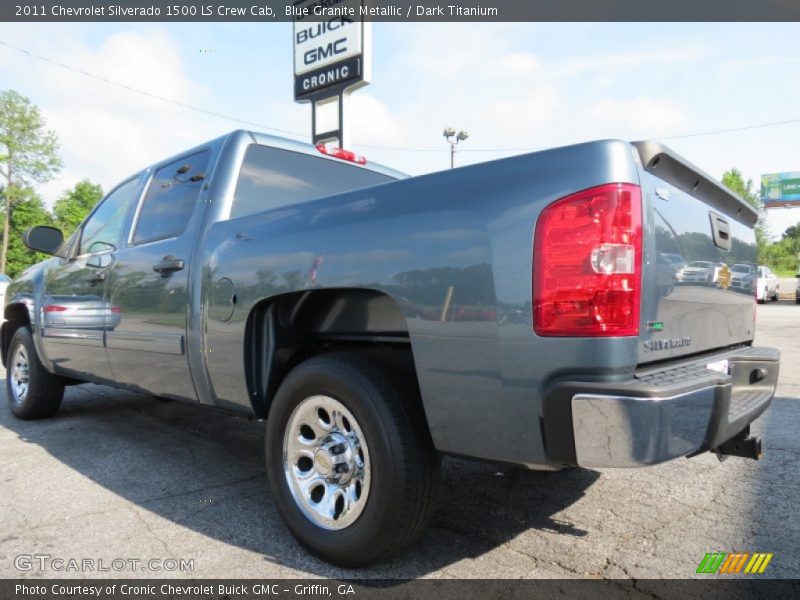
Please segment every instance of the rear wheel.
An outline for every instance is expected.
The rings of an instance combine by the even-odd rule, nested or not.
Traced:
[[[281,515],[293,535],[313,554],[336,565],[350,567],[365,565],[399,552],[409,545],[423,529],[434,509],[440,469],[440,458],[433,446],[415,389],[404,391],[383,366],[354,353],[337,353],[312,358],[300,364],[284,380],[273,401],[267,422],[266,445],[267,470],[271,488]]]
[[[64,380],[58,376],[49,373],[42,365],[37,356],[31,332],[27,327],[20,327],[14,334],[9,345],[8,351],[6,384],[9,403],[12,413],[20,419],[38,419],[53,416],[59,409],[64,394]]]

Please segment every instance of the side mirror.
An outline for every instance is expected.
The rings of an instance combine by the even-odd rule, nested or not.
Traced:
[[[62,231],[54,227],[46,226],[37,226],[27,230],[23,235],[23,242],[27,248],[36,251],[51,255],[56,255],[63,245],[63,236]]]

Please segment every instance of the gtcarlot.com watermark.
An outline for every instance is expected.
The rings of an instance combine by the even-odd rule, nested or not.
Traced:
[[[194,572],[194,559],[170,558],[89,558],[61,557],[48,554],[20,554],[14,557],[14,566],[18,571],[29,572],[33,571],[46,572],[124,572],[129,571],[164,572]]]

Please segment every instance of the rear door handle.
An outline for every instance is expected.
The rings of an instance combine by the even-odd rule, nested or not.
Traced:
[[[171,256],[165,256],[161,262],[153,266],[154,271],[162,274],[162,276],[168,276],[170,273],[182,270],[185,265],[184,261]]]
[[[93,286],[106,280],[106,272],[96,272],[90,277],[85,280],[89,285]]]

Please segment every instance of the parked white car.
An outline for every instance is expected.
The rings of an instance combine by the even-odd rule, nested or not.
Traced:
[[[720,269],[723,263],[707,261],[691,261],[677,272],[676,278],[679,283],[689,283],[710,285],[714,284],[717,280]]]
[[[0,311],[2,310],[5,305],[5,296],[7,287],[11,280],[7,275],[0,273]],[[0,313],[0,322],[4,321],[4,316]]]
[[[777,301],[779,297],[779,281],[777,276],[766,266],[758,266],[757,271],[756,295],[758,302],[765,303],[769,300]]]

